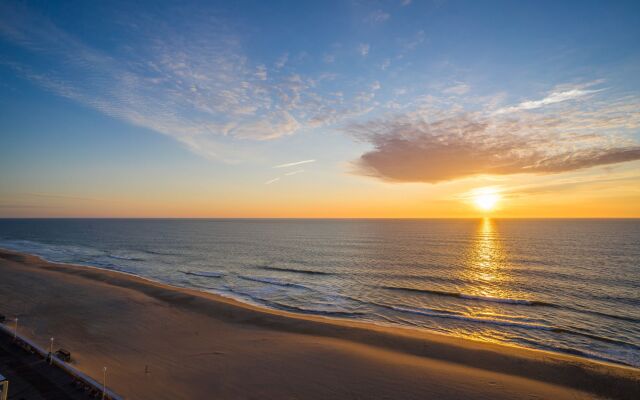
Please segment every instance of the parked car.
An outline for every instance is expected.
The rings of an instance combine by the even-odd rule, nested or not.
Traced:
[[[71,353],[67,350],[61,348],[55,353],[56,357],[61,360],[66,362],[70,362],[71,360]]]

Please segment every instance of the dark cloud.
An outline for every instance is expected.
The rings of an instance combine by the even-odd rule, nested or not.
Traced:
[[[388,121],[377,121],[351,126],[349,131],[360,139],[372,144],[374,149],[362,155],[355,163],[358,173],[396,182],[424,182],[433,183],[483,174],[503,175],[525,173],[556,173],[640,159],[640,146],[625,142],[613,143],[598,135],[569,133],[558,135],[558,127],[566,128],[562,121],[551,118],[542,118],[533,121],[503,120],[476,120],[468,115],[444,118],[434,122],[428,122],[424,120],[399,117]]]

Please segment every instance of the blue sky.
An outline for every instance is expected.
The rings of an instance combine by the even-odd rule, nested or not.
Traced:
[[[72,204],[60,203],[61,213],[46,209],[45,196],[94,199],[113,202],[113,192],[132,201],[179,191],[196,197],[204,184],[207,197],[232,192],[227,207],[237,198],[266,195],[276,202],[284,198],[264,192],[274,187],[313,206],[319,197],[352,195],[356,192],[386,196],[396,183],[406,183],[425,200],[460,193],[500,176],[502,189],[509,193],[523,175],[547,178],[546,185],[593,168],[621,168],[619,176],[636,186],[640,116],[640,6],[639,2],[400,1],[229,2],[3,2],[0,6],[0,126],[2,215],[72,215]],[[156,209],[159,215],[172,214],[170,205]],[[314,160],[280,169],[274,166]],[[603,180],[596,170],[591,179]],[[387,205],[402,207],[395,199]]]

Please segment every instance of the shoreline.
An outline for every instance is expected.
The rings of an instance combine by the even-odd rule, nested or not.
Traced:
[[[43,262],[47,263],[80,268],[92,269],[133,277],[154,284],[160,285],[171,289],[192,291],[203,294],[230,300],[241,306],[248,306],[265,311],[271,311],[294,317],[303,317],[308,316],[314,318],[326,319],[330,321],[343,322],[377,326],[411,332],[422,332],[426,334],[480,343],[490,343],[500,346],[531,351],[564,356],[585,360],[612,366],[628,368],[640,370],[640,366],[638,366],[601,357],[595,355],[591,357],[583,353],[575,353],[551,350],[503,342],[491,342],[481,338],[477,339],[462,335],[458,336],[424,328],[372,320],[360,321],[356,319],[337,316],[290,311],[267,306],[251,299],[228,292],[217,291],[213,288],[209,291],[195,288],[177,286],[128,271],[109,268],[88,264],[53,261],[39,255],[11,249],[0,247],[0,253],[14,253],[25,256],[34,257]]]
[[[49,262],[39,257],[14,251],[0,250],[0,259],[3,267],[29,275],[55,279],[64,287],[65,283],[99,288],[107,293],[114,291],[127,295],[133,295],[140,303],[140,309],[128,310],[135,314],[151,306],[169,308],[166,315],[170,321],[171,312],[188,313],[190,318],[199,323],[230,325],[241,330],[259,330],[279,337],[273,340],[282,340],[285,348],[287,340],[304,342],[303,348],[309,338],[315,344],[319,341],[331,351],[347,346],[348,357],[354,357],[362,351],[383,352],[385,357],[397,358],[391,364],[408,357],[418,364],[445,363],[450,366],[477,370],[490,374],[500,374],[506,379],[524,379],[535,382],[540,386],[553,385],[556,389],[616,398],[634,398],[640,394],[640,369],[581,357],[515,346],[477,341],[423,330],[319,316],[299,314],[276,310],[246,303],[223,295],[173,286],[133,274],[94,267]],[[428,365],[419,365],[421,369],[429,370]],[[115,386],[115,391],[127,394],[128,390],[121,391]],[[417,394],[421,383],[415,382]],[[0,310],[6,316],[8,310]],[[4,294],[0,286],[0,297]]]

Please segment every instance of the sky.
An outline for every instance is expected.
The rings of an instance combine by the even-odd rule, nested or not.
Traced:
[[[510,218],[563,217],[640,217],[640,1],[278,1],[195,2],[171,1],[110,2],[0,1],[0,217],[145,217],[448,218],[489,216]],[[490,211],[477,206],[478,198],[488,193],[497,200]]]

